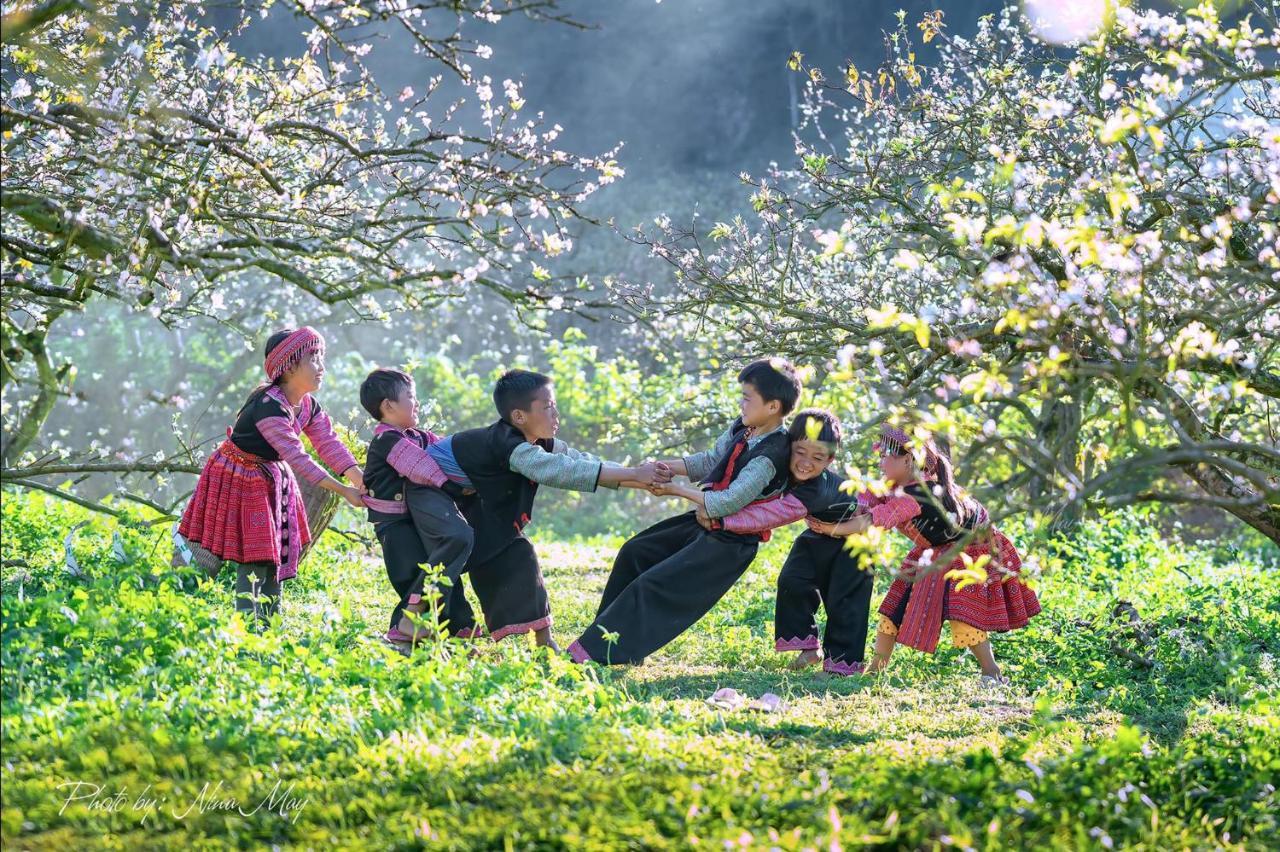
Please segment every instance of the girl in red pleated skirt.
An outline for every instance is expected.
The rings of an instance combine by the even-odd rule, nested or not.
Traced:
[[[265,622],[277,612],[282,581],[296,576],[299,557],[311,537],[296,477],[300,476],[322,488],[337,493],[359,509],[364,488],[361,468],[334,432],[331,421],[312,394],[320,387],[324,372],[324,339],[312,327],[276,332],[267,341],[264,366],[268,381],[251,393],[224,442],[208,458],[179,526],[179,534],[237,567],[236,608]],[[343,484],[310,459],[300,439],[304,434],[329,468],[340,472],[351,484]]]
[[[863,513],[838,525],[823,525],[819,532],[844,535],[863,532],[872,525],[901,532],[914,543],[880,607],[874,659],[866,671],[872,675],[884,669],[898,643],[929,653],[936,651],[944,621],[949,625],[953,646],[969,650],[979,662],[985,687],[1006,683],[992,650],[988,634],[1019,629],[1041,610],[1035,592],[1020,581],[1021,559],[1008,537],[991,527],[987,510],[956,487],[951,461],[929,436],[910,434],[886,424],[875,447],[881,454],[881,472],[893,491],[883,497],[865,493],[858,498]]]

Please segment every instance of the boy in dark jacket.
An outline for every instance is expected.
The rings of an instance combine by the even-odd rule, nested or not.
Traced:
[[[666,462],[671,471],[698,482],[699,486],[659,485],[651,489],[656,493],[681,497],[693,502],[698,509],[664,520],[631,538],[619,549],[596,618],[569,650],[573,658],[614,664],[639,662],[689,628],[718,602],[752,563],[760,542],[769,534],[737,533],[719,527],[708,531],[698,522],[699,513],[716,522],[756,501],[773,497],[782,492],[788,478],[789,444],[784,419],[799,399],[800,387],[793,365],[779,358],[755,361],[739,373],[741,388],[740,415],[709,451]]]

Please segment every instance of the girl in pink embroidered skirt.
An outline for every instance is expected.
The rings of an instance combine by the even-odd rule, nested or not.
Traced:
[[[203,468],[194,494],[181,519],[179,533],[223,560],[237,563],[236,608],[265,623],[277,612],[282,581],[296,576],[299,556],[311,537],[295,475],[339,495],[358,508],[362,508],[363,475],[354,458],[335,434],[330,420],[312,394],[320,387],[324,372],[324,339],[312,327],[276,332],[267,341],[264,366],[268,381],[250,395],[224,441],[211,455]],[[345,476],[350,486],[334,478],[308,456],[300,439],[305,435],[326,465]]]
[[[887,496],[859,495],[859,505],[866,512],[841,524],[836,532],[845,535],[864,531],[871,525],[900,531],[914,543],[880,607],[874,659],[867,670],[868,675],[884,670],[897,643],[930,653],[936,650],[944,621],[949,625],[954,647],[970,649],[982,669],[982,685],[1006,684],[992,650],[988,634],[1022,628],[1041,608],[1034,591],[1019,581],[1021,559],[1009,539],[991,526],[986,510],[956,487],[950,458],[929,438],[912,438],[903,431],[886,425],[876,446],[881,455],[881,472],[894,489]]]

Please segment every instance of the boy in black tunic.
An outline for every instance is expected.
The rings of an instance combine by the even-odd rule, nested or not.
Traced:
[[[745,507],[753,501],[780,494],[788,479],[789,446],[783,418],[794,408],[801,390],[793,365],[778,358],[750,363],[738,376],[741,387],[740,416],[717,441],[713,450],[665,462],[672,471],[699,482],[699,486],[664,485],[651,489],[656,493],[682,497],[695,503],[696,510],[664,520],[628,540],[618,552],[595,619],[569,650],[575,660],[615,664],[639,662],[686,630],[711,609],[748,568],[766,534],[734,533],[712,523]],[[717,528],[707,531],[698,521],[699,514]]]
[[[376,369],[361,383],[360,396],[362,406],[379,421],[367,450],[366,507],[380,544],[389,580],[399,596],[386,637],[392,643],[415,642],[435,632],[434,626],[442,626],[453,636],[470,637],[478,634],[473,613],[463,591],[461,577],[474,544],[473,531],[453,501],[463,496],[463,489],[449,480],[426,450],[441,439],[430,431],[417,429],[418,405],[413,378],[400,370]],[[436,586],[434,598],[424,596],[425,566],[441,566],[443,579]],[[431,607],[434,617],[424,624],[418,617]],[[411,501],[405,498],[410,485],[420,486]]]
[[[538,484],[570,490],[593,491],[600,486],[645,488],[670,481],[672,471],[664,464],[650,461],[636,467],[624,467],[572,449],[554,437],[560,425],[551,378],[525,370],[510,370],[499,379],[492,394],[500,419],[488,427],[460,431],[428,447],[428,452],[450,480],[476,493],[462,498],[457,504],[475,532],[475,543],[466,567],[494,641],[516,633],[534,632],[537,643],[558,650],[552,638],[550,609],[535,550],[522,531],[531,519]],[[412,502],[419,486],[409,486],[409,498]]]

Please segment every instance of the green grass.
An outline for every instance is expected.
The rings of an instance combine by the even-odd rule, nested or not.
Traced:
[[[974,663],[947,648],[935,656],[901,652],[891,675],[877,682],[791,673],[771,647],[772,585],[789,541],[780,536],[727,598],[691,632],[635,669],[582,668],[517,641],[483,645],[475,657],[439,646],[403,658],[377,641],[392,600],[378,561],[358,547],[330,535],[288,589],[282,626],[267,635],[251,634],[231,615],[230,576],[203,585],[165,568],[163,535],[122,528],[133,563],[119,566],[108,556],[113,526],[99,519],[78,533],[74,552],[92,579],[75,581],[61,573],[63,536],[84,514],[41,498],[6,495],[3,519],[3,837],[6,848],[122,848],[255,846],[373,848],[822,848],[872,845],[887,848],[1275,848],[1280,743],[1280,575],[1275,554],[1262,548],[1194,547],[1163,542],[1135,515],[1090,524],[1068,543],[1030,547],[1050,565],[1038,588],[1046,611],[1025,631],[996,638],[996,650],[1015,686],[998,694],[978,690]],[[562,645],[590,620],[619,538],[572,543],[538,541]],[[718,686],[783,695],[790,710],[777,716],[717,712],[702,702]],[[1143,619],[1144,637],[1109,617],[1116,600],[1131,601]],[[292,802],[273,800],[249,815],[199,805],[230,799],[252,811],[277,785]],[[102,800],[65,803],[75,781],[102,786]],[[1117,647],[1154,661],[1142,669],[1116,656]],[[125,789],[113,811],[103,801]]]

